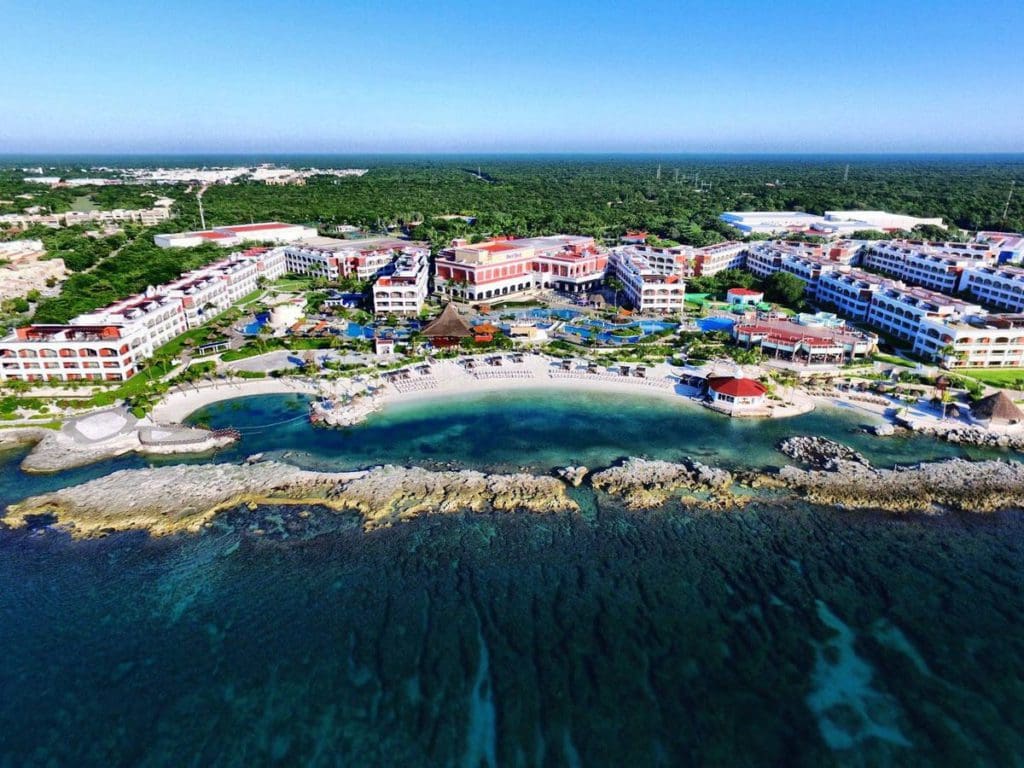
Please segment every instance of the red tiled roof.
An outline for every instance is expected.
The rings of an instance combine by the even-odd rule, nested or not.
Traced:
[[[767,391],[766,387],[753,379],[728,377],[709,378],[709,385],[715,392],[735,397],[757,397],[765,395]]]
[[[496,252],[512,250],[516,250],[516,246],[503,242],[499,242],[495,243],[487,243],[477,244],[469,246],[474,249],[483,250],[490,252]]]
[[[220,239],[230,237],[227,234],[219,232],[209,231],[204,232],[200,232],[196,233],[197,236],[202,238],[209,239]]]
[[[744,288],[729,288],[727,293],[733,295],[746,296],[763,295],[763,292]]]

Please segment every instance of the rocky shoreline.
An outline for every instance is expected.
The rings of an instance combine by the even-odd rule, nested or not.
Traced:
[[[510,511],[553,512],[578,510],[578,505],[565,494],[566,485],[556,479],[525,474],[491,475],[473,471],[432,472],[424,469],[386,466],[360,471],[339,473],[306,471],[282,462],[254,462],[240,464],[181,465],[119,471],[92,481],[31,498],[8,507],[2,521],[15,528],[29,524],[39,517],[68,529],[74,537],[90,537],[114,531],[141,529],[156,535],[197,531],[221,510],[243,504],[278,503],[316,504],[360,513],[368,530],[422,514],[470,511]]]
[[[491,474],[470,470],[430,470],[419,467],[381,466],[354,472],[313,472],[280,462],[253,459],[242,464],[179,465],[122,471],[78,485],[27,499],[8,508],[0,522],[15,527],[40,523],[61,525],[77,537],[90,537],[114,531],[141,529],[156,535],[199,530],[221,510],[247,504],[284,503],[313,504],[360,514],[365,530],[387,526],[422,515],[470,512],[523,512],[543,514],[580,511],[579,505],[566,491],[581,484],[588,473],[584,467],[568,467],[551,476],[525,473]],[[820,437],[785,440],[779,449],[810,467],[786,466],[779,470],[731,472],[687,458],[677,463],[633,457],[588,476],[595,492],[619,499],[630,509],[645,510],[672,504],[718,511],[731,509],[757,500],[751,489],[770,489],[775,501],[789,499],[842,509],[861,509],[900,513],[987,512],[1024,507],[1024,464],[1012,461],[951,459],[892,469],[875,469],[849,448]]]

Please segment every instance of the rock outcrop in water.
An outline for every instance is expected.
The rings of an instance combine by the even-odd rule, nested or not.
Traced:
[[[589,469],[585,466],[569,466],[560,468],[555,471],[555,475],[574,487],[579,487],[589,472]]]
[[[845,445],[822,437],[814,436],[793,436],[782,441],[778,447],[779,451],[788,457],[816,468],[829,469],[834,468],[841,462],[852,462],[866,466],[870,464],[861,454]]]
[[[369,529],[421,514],[492,510],[521,510],[533,512],[573,511],[579,507],[565,495],[565,485],[554,478],[524,474],[492,475],[472,471],[444,472],[388,466],[350,473],[311,472],[283,463],[269,461],[236,465],[183,465],[122,471],[79,485],[34,497],[9,507],[4,521],[15,526],[26,525],[37,516],[50,516],[77,536],[86,537],[118,530],[145,529],[156,535],[197,530],[220,510],[246,503],[294,502],[324,505],[335,509],[358,510]]]
[[[810,502],[846,508],[878,509],[893,512],[936,512],[949,511],[988,512],[1024,506],[1024,463],[993,461],[970,462],[959,458],[888,470],[874,469],[856,462],[839,462],[832,470],[805,470],[795,467],[783,467],[779,473],[780,480]]]
[[[623,497],[630,508],[639,509],[661,506],[674,492],[681,490],[723,492],[733,483],[733,477],[728,471],[711,467],[689,459],[680,463],[636,458],[630,458],[619,465],[596,473],[592,478],[592,483],[595,488]]]
[[[416,467],[383,466],[371,470],[339,487],[329,498],[332,505],[348,509],[356,509],[365,517],[367,527],[376,527],[423,514],[486,510],[544,512],[574,511],[578,508],[576,503],[565,495],[565,486],[554,478],[524,474],[490,475],[471,470],[435,472]]]

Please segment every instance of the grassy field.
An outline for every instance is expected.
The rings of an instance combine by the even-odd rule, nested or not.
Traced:
[[[872,357],[876,361],[882,363],[911,368],[915,367],[915,363],[912,362],[900,357],[883,353],[877,353]]]
[[[1024,368],[1014,368],[996,369],[981,368],[977,369],[957,369],[957,373],[970,377],[990,386],[1007,388],[1024,389]]]

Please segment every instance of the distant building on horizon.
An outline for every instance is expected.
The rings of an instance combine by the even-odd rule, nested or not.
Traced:
[[[218,227],[200,231],[160,234],[154,235],[154,243],[161,248],[193,247],[205,243],[214,243],[222,247],[235,247],[245,242],[284,244],[318,236],[316,228],[279,222],[265,222],[259,223]]]
[[[889,232],[910,231],[915,227],[929,225],[946,229],[942,218],[923,218],[880,211],[826,211],[823,216],[804,212],[764,211],[740,212],[734,211],[722,213],[720,219],[746,234],[802,234],[826,237],[844,237],[861,230],[873,230]]]

